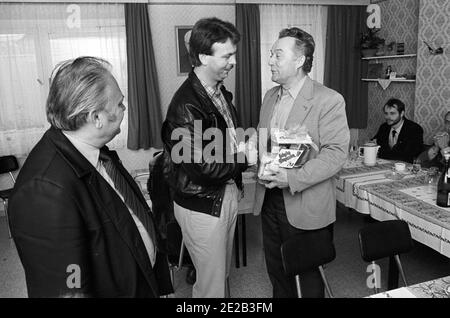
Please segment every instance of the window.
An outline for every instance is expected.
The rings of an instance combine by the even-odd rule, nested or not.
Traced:
[[[49,127],[45,113],[45,105],[49,89],[49,78],[54,67],[61,61],[86,55],[100,57],[111,63],[113,72],[124,95],[126,106],[127,88],[127,69],[124,7],[119,4],[38,4],[26,3],[22,4],[2,3],[0,7],[0,74],[0,155],[13,154],[21,156],[28,153]],[[120,134],[108,145],[113,148],[122,148],[126,145],[128,126],[127,114],[125,114]]]

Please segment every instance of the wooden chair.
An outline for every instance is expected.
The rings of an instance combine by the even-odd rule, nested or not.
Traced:
[[[4,156],[0,157],[0,174],[9,173],[10,177],[14,185],[15,179],[12,172],[18,170],[19,167],[18,162],[16,157],[12,155],[7,155],[9,156]],[[8,200],[12,192],[13,187],[1,190],[0,191],[0,197],[3,201],[6,220],[8,231],[9,238],[11,238],[11,233],[9,225],[9,221],[7,209],[8,205]]]

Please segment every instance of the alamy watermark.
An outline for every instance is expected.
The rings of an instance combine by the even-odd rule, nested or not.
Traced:
[[[366,278],[366,284],[368,288],[372,289],[377,288],[378,290],[381,286],[381,270],[380,266],[374,263],[373,263],[369,265],[368,264],[366,271],[366,272],[371,274]]]
[[[81,270],[79,265],[77,264],[69,264],[66,269],[66,272],[69,274],[66,279],[66,286],[70,289],[79,288],[77,289],[81,288]]]
[[[79,5],[75,4],[71,4],[67,6],[66,12],[69,13],[69,14],[66,20],[66,24],[69,29],[77,28],[81,28],[81,9]]]
[[[193,126],[189,129],[185,127],[179,127],[174,129],[170,136],[173,146],[170,154],[173,162],[177,164],[182,163],[245,163],[246,153],[252,149],[257,149],[257,143],[259,142],[260,149],[267,141],[268,135],[268,129],[264,128],[257,130],[251,127],[245,130],[240,127],[233,129],[228,128],[224,131],[215,127],[204,129],[202,120],[194,120]],[[238,145],[245,144],[243,149]]]

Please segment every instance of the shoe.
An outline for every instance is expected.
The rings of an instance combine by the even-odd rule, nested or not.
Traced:
[[[196,272],[195,267],[189,267],[187,271],[186,278],[186,283],[193,285],[195,283],[196,279]]]

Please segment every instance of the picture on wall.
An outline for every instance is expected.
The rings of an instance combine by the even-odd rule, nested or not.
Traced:
[[[182,75],[186,75],[192,70],[192,65],[190,61],[188,49],[189,45],[189,39],[192,28],[192,26],[176,26],[175,28],[177,60],[177,73],[180,77]]]

